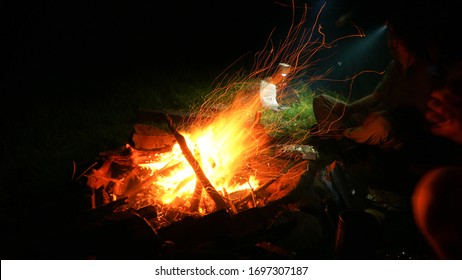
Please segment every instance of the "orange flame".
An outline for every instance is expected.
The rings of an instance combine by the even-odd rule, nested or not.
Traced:
[[[203,170],[205,174],[214,187],[224,196],[228,193],[251,188],[257,190],[259,183],[253,175],[243,180],[235,180],[236,175],[248,157],[254,156],[263,144],[262,139],[254,136],[252,125],[253,115],[258,109],[257,97],[252,97],[254,100],[240,106],[236,104],[233,108],[224,111],[216,117],[207,126],[195,125],[190,133],[183,132],[182,135],[186,138],[188,146]],[[154,162],[139,165],[152,170],[151,175],[175,163],[176,167],[166,176],[158,176],[154,187],[161,187],[165,190],[159,199],[163,204],[168,204],[178,197],[187,199],[193,194],[197,181],[194,171],[185,158],[179,145],[175,144],[171,152],[160,154]]]

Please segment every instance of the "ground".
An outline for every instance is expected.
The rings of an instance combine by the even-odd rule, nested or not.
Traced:
[[[313,145],[319,154],[317,160],[305,160],[293,165],[299,169],[296,186],[279,182],[267,188],[273,198],[262,207],[250,208],[235,215],[222,210],[203,216],[188,216],[164,228],[154,229],[149,221],[156,218],[156,212],[146,208],[116,212],[119,201],[90,211],[83,210],[90,194],[83,182],[73,182],[66,193],[56,194],[56,197],[47,197],[47,208],[37,209],[31,219],[6,230],[2,253],[5,259],[266,259],[435,259],[433,253],[415,225],[412,214],[411,199],[413,188],[424,171],[447,160],[443,155],[456,152],[449,143],[430,144],[438,149],[429,150],[422,141],[400,152],[387,151],[343,141],[309,139],[306,144]],[[281,188],[291,185],[292,190],[279,196]]]

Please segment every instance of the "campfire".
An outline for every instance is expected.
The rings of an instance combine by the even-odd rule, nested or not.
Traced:
[[[319,51],[332,48],[343,38],[365,36],[356,26],[357,33],[336,39],[328,43],[316,16],[312,28],[306,28],[306,7],[299,23],[291,26],[287,37],[279,48],[269,39],[263,51],[255,55],[255,68],[246,75],[240,72],[231,77],[224,72],[223,84],[218,84],[201,105],[199,109],[186,114],[181,112],[139,110],[131,141],[119,149],[101,153],[98,162],[85,171],[86,184],[92,192],[92,208],[104,208],[113,223],[132,218],[142,218],[140,228],[147,229],[146,240],[156,242],[157,250],[147,250],[155,255],[150,257],[172,257],[171,248],[177,253],[182,250],[180,257],[197,257],[205,252],[208,257],[217,255],[230,257],[240,250],[247,254],[247,247],[260,248],[277,255],[292,258],[294,252],[303,252],[306,257],[319,257],[319,244],[322,237],[321,226],[316,216],[321,212],[318,199],[301,178],[309,168],[309,161],[317,158],[317,152],[310,145],[303,145],[303,140],[278,142],[271,136],[271,132],[280,129],[277,123],[262,123],[260,117],[265,110],[280,109],[274,93],[306,73],[307,69],[312,68],[318,59],[313,59]],[[281,65],[285,67],[290,66],[290,76],[285,70],[280,73],[284,78],[282,82],[274,77],[275,69]],[[332,69],[322,73],[316,72],[303,83],[309,84],[326,76]],[[261,96],[271,97],[272,108],[262,108]],[[300,196],[303,192],[310,197],[302,202],[307,204],[313,202],[313,206],[300,205]],[[143,238],[136,238],[141,250],[145,247]],[[299,205],[310,211],[313,215],[300,211]],[[259,91],[259,87],[265,86],[266,95]],[[129,214],[113,217],[116,212]],[[126,237],[114,238],[117,243]],[[114,232],[112,225],[109,221],[110,233]],[[325,3],[319,11],[318,17],[324,7]],[[111,251],[110,247],[101,251]]]
[[[100,165],[94,167],[87,176],[87,184],[95,193],[94,207],[123,199],[125,201],[118,210],[139,209],[148,209],[156,219],[152,223],[157,227],[163,227],[188,216],[203,216],[218,210],[225,210],[232,215],[250,208],[265,206],[286,196],[295,188],[300,177],[307,168],[307,160],[302,153],[289,152],[280,145],[273,144],[265,128],[259,123],[260,106],[258,94],[250,95],[246,91],[247,98],[237,98],[231,106],[208,118],[190,118],[188,122],[175,122],[177,115],[167,113],[149,112],[162,122],[155,124],[137,124],[132,138],[134,143],[127,145],[116,151],[102,153]]]
[[[286,195],[292,189],[307,166],[306,158],[300,157],[304,163],[281,157],[281,155],[296,154],[297,150],[292,147],[300,143],[289,143],[292,149],[277,147],[272,143],[268,132],[276,129],[275,124],[261,125],[260,116],[263,108],[260,96],[271,99],[271,105],[279,105],[275,97],[275,88],[285,86],[302,75],[315,65],[317,53],[323,50],[332,49],[341,39],[366,36],[358,27],[354,27],[355,33],[327,42],[321,26],[317,21],[324,8],[324,2],[310,28],[305,27],[308,8],[304,8],[299,22],[291,26],[287,35],[279,47],[274,45],[270,38],[263,50],[255,55],[254,69],[247,76],[237,72],[232,79],[225,74],[224,85],[218,85],[194,114],[178,118],[182,114],[163,112],[144,112],[152,123],[146,126],[139,124],[135,129],[132,145],[128,144],[119,151],[103,153],[101,166],[94,168],[88,176],[88,185],[94,190],[102,190],[102,198],[94,201],[95,206],[127,198],[126,207],[137,209],[149,206],[154,207],[160,220],[168,224],[185,215],[202,215],[224,209],[231,213],[237,213],[247,208],[260,207]],[[304,82],[308,84],[326,76],[332,69],[328,69],[323,74],[319,72]],[[317,153],[309,147],[303,147],[309,149],[298,153],[304,155]],[[258,92],[258,84],[265,85],[266,92]],[[282,183],[286,177],[291,184]]]

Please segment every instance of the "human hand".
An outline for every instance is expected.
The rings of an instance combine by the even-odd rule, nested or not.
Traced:
[[[450,139],[462,145],[462,96],[456,94],[448,87],[444,87],[444,88],[433,91],[427,104],[428,108],[425,116],[431,124],[430,130],[433,134]]]

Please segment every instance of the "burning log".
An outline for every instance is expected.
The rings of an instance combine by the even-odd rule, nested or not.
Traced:
[[[89,213],[91,213],[91,216],[98,219],[105,217],[115,212],[117,208],[128,203],[126,197],[124,197],[117,200],[113,201],[101,206],[89,210]]]
[[[255,198],[257,194],[262,192],[279,179],[282,175],[277,176],[277,177],[270,180],[260,187],[257,191],[253,191],[253,189],[251,189],[251,192],[247,195],[243,197],[234,203],[235,204],[237,208],[242,208],[242,205],[247,203],[247,201],[252,200],[252,202],[254,205],[255,207]]]
[[[150,125],[138,123],[134,125],[134,130],[132,133],[130,140],[130,145],[134,146],[137,150],[143,150],[158,151],[158,152],[171,150],[175,142],[175,138],[168,131],[158,127]]]
[[[302,159],[298,159],[298,160],[294,162],[290,162],[286,167],[281,170],[280,174],[271,179],[257,189],[253,191],[251,188],[251,192],[245,196],[234,202],[234,205],[239,209],[250,200],[255,201],[256,197],[261,196],[265,191],[267,189],[276,182],[280,180],[284,175],[289,173],[293,168],[298,169],[299,165],[302,165],[303,168],[304,164],[305,166],[307,161]]]
[[[185,138],[174,128],[172,119],[166,113],[165,118],[166,116],[168,126],[174,135],[186,159],[192,167],[197,177],[198,183],[196,186],[196,190],[198,187],[204,188],[211,198],[215,203],[218,210],[227,209],[228,207],[222,196],[218,193],[206,176],[199,163],[189,149],[186,142]],[[200,193],[198,191],[193,193]]]
[[[194,192],[192,198],[190,209],[191,212],[195,212],[198,210],[201,196],[202,194],[203,188],[202,184],[198,181],[197,180]]]
[[[163,169],[159,170],[152,175],[147,179],[141,182],[137,185],[131,188],[123,194],[129,197],[136,193],[140,190],[146,188],[146,187],[151,185],[161,176],[175,169],[180,163],[175,163],[169,166],[165,166]]]

